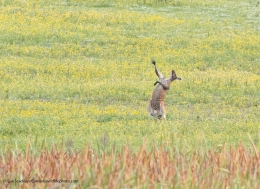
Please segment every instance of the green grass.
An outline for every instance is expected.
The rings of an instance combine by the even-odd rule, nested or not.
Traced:
[[[256,1],[128,1],[106,1],[33,1],[29,2],[17,1],[2,1],[0,16],[0,76],[1,80],[0,103],[0,150],[5,151],[7,147],[13,149],[25,149],[28,140],[32,141],[38,149],[44,142],[47,147],[53,143],[60,144],[64,141],[72,141],[73,148],[80,149],[88,143],[95,149],[104,147],[104,136],[108,136],[105,143],[107,149],[114,145],[119,149],[126,144],[130,144],[137,150],[145,139],[159,144],[170,140],[174,144],[189,151],[199,145],[202,149],[211,149],[224,143],[237,146],[241,143],[249,147],[251,143],[247,134],[249,133],[257,147],[259,147],[260,105],[260,64],[259,7],[255,6]],[[167,121],[148,120],[146,110],[147,103],[151,96],[156,78],[150,59],[155,59],[161,72],[167,77],[173,68],[182,80],[173,84],[166,97],[167,111]]]

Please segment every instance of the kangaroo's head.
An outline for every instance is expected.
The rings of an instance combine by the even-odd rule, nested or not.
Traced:
[[[172,81],[177,80],[181,80],[181,78],[179,76],[178,78],[174,70],[172,70],[172,73],[169,79]]]

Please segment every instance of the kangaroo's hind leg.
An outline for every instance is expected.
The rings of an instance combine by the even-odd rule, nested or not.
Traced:
[[[148,114],[148,118],[152,117],[150,116],[154,114],[152,114],[153,112],[153,110],[151,104],[151,100],[149,100],[147,108]]]
[[[160,112],[164,120],[166,120],[166,109],[165,104],[166,103],[162,102],[160,104]]]

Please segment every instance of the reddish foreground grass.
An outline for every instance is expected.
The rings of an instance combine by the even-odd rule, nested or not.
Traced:
[[[53,147],[51,151],[44,150],[38,155],[33,155],[28,149],[25,154],[6,153],[0,157],[0,177],[4,179],[1,188],[100,188],[202,188],[260,188],[260,155],[255,149],[255,153],[249,152],[242,146],[235,148],[227,148],[224,146],[217,150],[204,151],[194,150],[193,152],[183,153],[176,148],[165,145],[149,150],[144,143],[136,154],[129,147],[125,146],[121,152],[115,153],[114,149],[107,153],[99,155],[92,150],[88,146],[81,152],[68,153]]]

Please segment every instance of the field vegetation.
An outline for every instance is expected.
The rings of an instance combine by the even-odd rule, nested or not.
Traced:
[[[27,154],[28,148],[34,155],[41,154],[43,149],[50,150],[53,143],[69,152],[84,149],[87,143],[97,154],[110,153],[112,148],[119,153],[123,147],[129,146],[135,154],[147,139],[147,152],[155,146],[164,144],[166,148],[176,148],[185,154],[192,155],[184,158],[191,158],[196,149],[205,152],[231,145],[236,154],[238,146],[251,152],[256,152],[260,145],[259,130],[260,122],[260,9],[257,2],[253,0],[241,1],[229,0],[204,1],[200,0],[121,0],[86,0],[43,1],[2,0],[0,4],[1,8],[0,16],[0,151],[3,157],[8,152]],[[168,78],[173,68],[182,80],[174,82],[166,97],[167,111],[167,121],[147,120],[146,107],[152,93],[156,79],[151,59],[155,59],[161,72]]]
[[[36,157],[29,148],[29,144],[25,154],[17,153],[6,153],[0,159],[0,166],[2,170],[0,175],[4,180],[4,186],[7,188],[13,187],[18,188],[86,188],[90,189],[113,188],[206,188],[259,188],[260,184],[259,178],[260,170],[260,152],[252,153],[241,146],[234,148],[228,148],[224,145],[217,149],[206,151],[194,149],[193,152],[188,154],[172,144],[163,144],[158,147],[154,146],[148,151],[145,141],[136,153],[126,145],[120,152],[116,152],[112,147],[108,153],[98,154],[88,146],[84,147],[80,153],[71,153],[64,149],[59,149],[53,146],[52,150],[42,149],[41,153]]]

